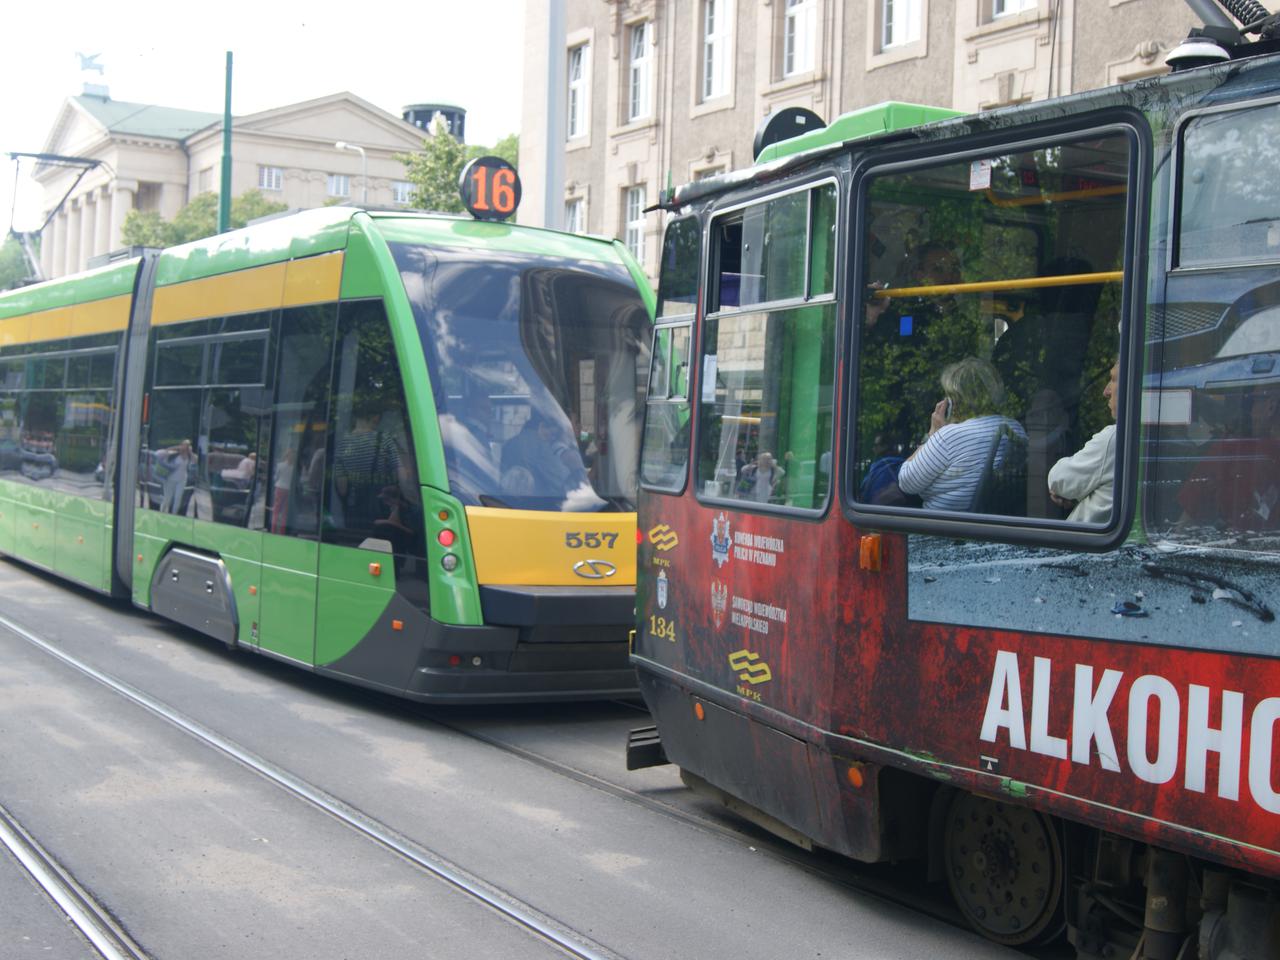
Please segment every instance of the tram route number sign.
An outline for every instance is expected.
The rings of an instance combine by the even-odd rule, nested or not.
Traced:
[[[460,175],[459,188],[463,204],[473,217],[483,220],[505,220],[513,214],[519,205],[522,194],[521,184],[515,168],[506,160],[498,156],[486,155],[474,159],[465,165]]]

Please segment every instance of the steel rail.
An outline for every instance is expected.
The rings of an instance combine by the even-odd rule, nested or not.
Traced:
[[[21,825],[8,810],[0,805],[0,840],[41,889],[48,895],[67,918],[105,960],[149,960],[148,955],[74,879]]]
[[[539,939],[580,960],[624,960],[619,954],[568,928],[528,904],[477,877],[316,786],[296,776],[157,699],[75,657],[7,617],[0,615],[0,626],[207,745],[222,752],[298,798],[305,800],[365,837],[394,852],[421,869],[489,908]]]

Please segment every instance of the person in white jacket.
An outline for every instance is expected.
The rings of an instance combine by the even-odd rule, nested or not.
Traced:
[[[1069,521],[1085,523],[1105,523],[1109,521],[1113,505],[1115,453],[1115,423],[1102,427],[1075,455],[1060,459],[1049,472],[1048,483],[1051,499],[1061,507],[1070,508]],[[1110,370],[1110,378],[1103,392],[1113,419],[1117,417],[1119,361]]]

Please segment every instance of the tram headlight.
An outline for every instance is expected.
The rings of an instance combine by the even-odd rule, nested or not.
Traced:
[[[446,553],[441,560],[441,564],[444,570],[450,572],[456,570],[459,565],[459,559],[456,554]]]

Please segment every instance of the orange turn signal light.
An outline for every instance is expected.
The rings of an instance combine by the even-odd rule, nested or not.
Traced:
[[[846,778],[851,785],[856,788],[861,788],[864,784],[864,776],[860,766],[856,765],[851,765],[846,772]]]
[[[369,563],[369,572],[371,575],[376,577],[381,575],[382,569],[381,563],[375,562]]]
[[[694,707],[694,713],[697,720],[702,721],[705,719],[705,710],[703,704],[700,702],[695,702]]]
[[[450,517],[450,512],[446,509],[441,509],[437,515],[439,519],[443,522],[447,521]]]
[[[391,622],[391,626],[394,631],[402,631],[404,626],[403,621],[398,619],[393,619]]]
[[[861,569],[874,572],[880,571],[882,566],[882,546],[880,534],[861,535],[859,547],[859,565]]]
[[[253,596],[257,594],[257,589],[255,585],[250,585],[248,589],[249,595]]]

